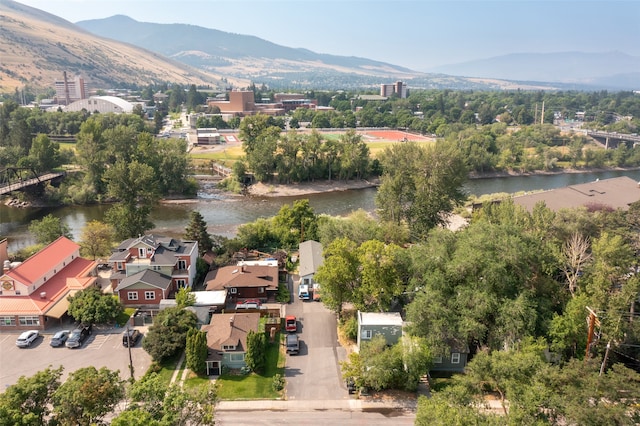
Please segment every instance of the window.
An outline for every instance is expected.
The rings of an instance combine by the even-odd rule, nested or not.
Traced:
[[[460,353],[452,353],[451,356],[451,363],[454,364],[459,364],[460,362]]]
[[[178,288],[184,288],[186,285],[186,281],[183,279],[177,279],[176,282]]]
[[[363,330],[362,335],[362,339],[371,339],[372,337],[372,330]]]
[[[227,351],[232,350],[236,349],[235,348],[235,346],[231,345],[223,345],[223,350]]]
[[[258,293],[264,293],[264,287],[259,287],[258,289]]]
[[[0,317],[0,326],[15,326],[16,324],[16,322],[15,317],[11,316],[4,316]]]
[[[157,265],[153,265],[152,268],[153,271],[159,271],[161,270],[161,266]]]
[[[177,267],[177,269],[182,270],[187,269],[187,264],[185,260],[178,260]]]
[[[433,361],[435,364],[439,364],[443,362],[443,357],[441,356],[436,356],[438,357],[434,357]]]
[[[145,300],[154,300],[155,298],[155,292],[153,291],[145,291]]]
[[[137,250],[139,250],[139,254],[138,252],[140,258],[146,258],[146,248],[142,248],[142,247]]]
[[[230,288],[229,290],[231,294],[236,294],[237,292],[237,288]]]
[[[23,316],[19,317],[19,324],[22,325],[40,325],[40,321],[39,317],[35,316]]]
[[[243,353],[232,353],[234,354],[230,354],[230,361],[244,361],[245,357],[245,354]]]
[[[127,299],[130,300],[138,300],[138,293],[135,291],[129,291],[131,292],[127,292]]]

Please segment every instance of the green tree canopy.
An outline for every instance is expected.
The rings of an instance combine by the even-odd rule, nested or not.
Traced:
[[[170,357],[185,349],[187,333],[191,329],[196,328],[197,324],[197,317],[192,311],[178,307],[172,307],[160,311],[156,317],[154,324],[150,327],[148,332],[143,341],[143,348],[150,354],[154,361],[160,362],[165,359]]]
[[[104,367],[97,369],[92,366],[79,369],[71,373],[68,378],[55,392],[52,399],[56,420],[63,426],[91,425],[101,421],[122,399],[125,395],[124,385],[117,371],[112,371]]]
[[[51,214],[48,214],[40,220],[33,220],[29,226],[29,232],[33,234],[39,244],[47,245],[54,241],[61,236],[72,239],[72,236],[68,225],[62,222],[60,218],[56,217]]]
[[[428,149],[413,143],[395,144],[385,150],[380,159],[384,171],[376,198],[376,204],[383,219],[399,223],[407,222],[413,239],[423,239],[433,227],[446,224],[448,215],[467,198],[462,187],[467,178],[467,169],[461,154],[452,144],[438,143]]]
[[[76,320],[86,324],[104,324],[113,322],[124,310],[122,303],[112,295],[102,293],[99,287],[92,286],[73,295],[68,297],[69,303],[68,314]]]
[[[44,370],[36,373],[30,377],[21,376],[16,383],[6,388],[2,394],[2,398],[0,398],[0,426],[7,426],[20,425],[29,426],[38,426],[46,424],[46,420],[51,413],[51,404],[53,395],[61,384],[60,378],[62,374],[63,367],[55,369],[49,367]]]
[[[85,256],[94,260],[101,256],[105,258],[110,256],[114,241],[114,232],[110,225],[95,220],[87,223],[83,228],[80,242],[81,250],[81,255]]]

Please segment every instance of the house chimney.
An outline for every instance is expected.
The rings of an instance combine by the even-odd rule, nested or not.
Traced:
[[[244,263],[241,267],[241,273],[244,273],[245,271],[245,267]]]
[[[9,260],[5,260],[3,263],[3,273],[7,273],[11,268],[11,265]]]
[[[233,327],[234,321],[234,316],[231,316],[230,319],[230,326]]]
[[[43,291],[43,292],[40,293],[40,298],[42,299],[46,299],[46,297],[47,293]]]

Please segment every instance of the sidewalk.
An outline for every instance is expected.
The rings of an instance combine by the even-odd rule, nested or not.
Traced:
[[[390,409],[408,411],[413,411],[417,408],[415,401],[374,401],[363,399],[345,399],[343,400],[259,400],[237,401],[219,401],[216,407],[217,411],[263,411],[261,410],[303,412],[325,410],[364,411],[386,410]]]

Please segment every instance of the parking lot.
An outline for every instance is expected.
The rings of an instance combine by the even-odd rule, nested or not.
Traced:
[[[114,370],[119,370],[122,379],[130,378],[129,359],[129,352],[122,344],[123,329],[101,329],[94,327],[93,332],[80,348],[70,349],[63,346],[54,348],[50,346],[50,340],[56,330],[47,332],[40,336],[29,348],[18,348],[15,343],[20,333],[0,333],[0,392],[16,382],[20,376],[30,376],[50,366],[56,368],[60,366],[64,366],[62,381],[72,372],[80,368],[91,366],[98,368],[104,367]],[[146,372],[151,362],[151,358],[142,348],[141,340],[131,350],[135,378],[139,378]]]

